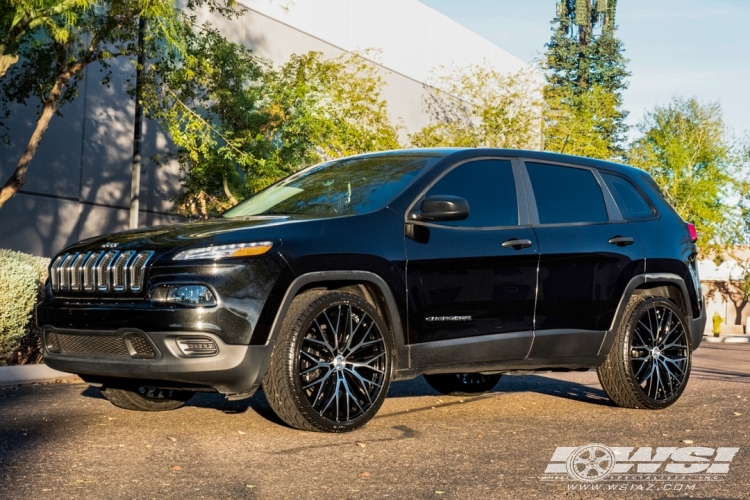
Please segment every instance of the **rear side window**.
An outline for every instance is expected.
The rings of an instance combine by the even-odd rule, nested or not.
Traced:
[[[608,216],[601,188],[593,174],[590,170],[546,164],[525,162],[525,164],[530,178],[536,202],[540,223],[545,224],[574,223],[591,223],[608,221]]]
[[[466,199],[469,205],[469,216],[466,220],[440,222],[436,224],[457,227],[490,227],[518,225],[518,210],[514,176],[510,160],[477,160],[460,165],[449,172],[430,188],[425,196],[442,195],[449,195],[458,196]]]
[[[619,176],[600,172],[606,184],[615,200],[622,215],[625,219],[629,219],[649,217],[653,215],[653,210],[640,193],[629,181]]]

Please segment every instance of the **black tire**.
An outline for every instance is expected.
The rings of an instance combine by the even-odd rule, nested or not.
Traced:
[[[104,397],[114,405],[124,409],[140,411],[164,411],[177,409],[185,405],[195,393],[191,391],[185,391],[139,386],[109,387],[104,386],[101,390]]]
[[[604,364],[596,370],[602,387],[616,405],[628,408],[663,409],[673,404],[684,391],[689,378],[692,359],[690,337],[685,316],[675,304],[667,298],[655,296],[635,296],[630,299],[617,331],[613,346]]]
[[[361,297],[348,293],[332,291],[313,291],[302,294],[294,299],[284,319],[279,337],[272,353],[269,368],[263,380],[264,393],[272,409],[285,423],[300,430],[330,432],[348,432],[363,426],[377,413],[385,398],[389,387],[393,344],[386,324],[373,305]]]
[[[485,375],[477,373],[456,373],[454,374],[440,374],[424,375],[425,379],[430,386],[437,391],[445,395],[462,396],[469,396],[488,392],[492,390],[501,378],[500,374]]]

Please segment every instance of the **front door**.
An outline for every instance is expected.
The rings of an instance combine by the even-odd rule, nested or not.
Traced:
[[[523,210],[519,219],[518,189],[521,185],[520,169],[507,159],[478,159],[457,165],[438,180],[422,197],[437,195],[452,195],[467,199],[469,206],[469,217],[462,221],[424,223],[419,221],[407,230],[406,249],[409,310],[408,321],[409,339],[416,364],[423,366],[523,359],[531,348],[538,258],[538,248],[535,233],[528,224],[520,225],[528,215]]]

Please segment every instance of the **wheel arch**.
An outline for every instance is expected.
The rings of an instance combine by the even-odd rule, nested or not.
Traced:
[[[405,340],[405,335],[403,325],[397,304],[393,294],[385,281],[379,275],[366,271],[322,271],[304,274],[299,276],[289,285],[276,314],[269,333],[267,344],[275,343],[279,335],[284,318],[294,298],[303,293],[314,289],[345,291],[360,296],[372,304],[379,311],[390,330],[394,345],[392,369],[392,377],[399,371],[409,366],[409,352]]]
[[[702,331],[698,331],[693,320],[692,309],[690,305],[690,296],[685,282],[679,275],[671,273],[650,273],[634,276],[627,285],[621,298],[609,329],[606,333],[598,354],[605,357],[612,347],[617,329],[621,321],[628,303],[633,296],[664,296],[676,304],[686,317],[690,334],[691,346],[693,350],[698,347],[702,338]]]

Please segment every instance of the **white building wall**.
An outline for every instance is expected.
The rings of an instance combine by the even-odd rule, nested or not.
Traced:
[[[424,83],[433,69],[440,66],[482,64],[487,61],[501,71],[514,72],[529,65],[444,15],[415,0],[295,0],[291,2],[284,0],[242,0],[241,4],[255,11],[348,51],[359,51],[372,48],[381,50],[378,62],[387,68]]]

